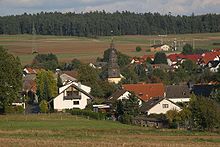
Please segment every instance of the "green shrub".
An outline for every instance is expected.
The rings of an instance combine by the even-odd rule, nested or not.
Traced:
[[[24,108],[21,106],[9,106],[5,108],[6,115],[7,114],[19,114],[24,112]]]
[[[132,124],[132,120],[133,116],[131,115],[125,114],[123,115],[119,118],[119,121],[124,124]]]
[[[105,113],[97,113],[90,110],[84,110],[76,109],[72,109],[71,112],[72,115],[84,116],[92,118],[92,119],[103,120],[105,119],[106,115]]]
[[[46,100],[42,100],[40,103],[39,108],[40,106],[40,112],[45,113],[47,113],[49,111],[47,101]]]
[[[139,52],[143,49],[139,46],[136,47],[136,52]]]

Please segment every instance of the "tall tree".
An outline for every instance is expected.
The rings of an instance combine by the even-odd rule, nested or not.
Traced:
[[[167,64],[167,58],[165,53],[163,52],[157,52],[155,55],[154,64]]]
[[[2,110],[5,111],[5,108],[10,105],[11,105],[13,101],[19,98],[19,92],[21,91],[22,83],[22,69],[21,64],[18,58],[16,58],[12,55],[7,53],[7,51],[2,47],[0,47],[0,109],[4,109]]]
[[[39,54],[33,59],[32,66],[40,68],[42,68],[50,70],[55,70],[58,66],[58,60],[57,56],[51,53],[49,54]]]
[[[189,44],[185,44],[183,47],[182,54],[188,55],[189,54],[193,54],[193,47]]]
[[[52,72],[51,71],[47,71],[44,70],[40,71],[37,75],[36,79],[37,87],[37,93],[39,97],[40,102],[42,100],[50,101],[53,97],[55,97],[57,94],[57,85],[55,77],[54,77]]]

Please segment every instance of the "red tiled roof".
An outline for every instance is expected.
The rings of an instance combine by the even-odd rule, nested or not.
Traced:
[[[212,61],[218,56],[220,56],[220,52],[208,52],[203,54],[202,55],[202,62],[206,64],[210,61]]]
[[[186,55],[182,54],[170,54],[167,58],[174,62],[176,61],[177,63],[177,61],[182,59],[186,59],[196,62],[197,62],[203,57],[199,54]]]
[[[215,52],[220,52],[220,48],[216,48],[211,51]]]
[[[164,93],[165,89],[163,84],[162,83],[150,84],[145,84],[142,83],[138,84],[124,84],[122,87],[126,90],[133,92],[138,96],[139,96],[141,100],[146,101],[154,97],[163,97],[164,95]]]

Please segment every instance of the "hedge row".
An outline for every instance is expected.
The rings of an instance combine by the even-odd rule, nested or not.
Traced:
[[[106,114],[104,113],[99,113],[88,110],[73,109],[69,112],[73,115],[84,116],[94,119],[101,120],[105,120],[106,116]]]
[[[17,114],[24,113],[24,108],[21,106],[9,106],[5,108],[6,115],[7,114]]]

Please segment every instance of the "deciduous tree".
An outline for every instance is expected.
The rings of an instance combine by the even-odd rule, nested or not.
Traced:
[[[7,53],[7,51],[2,47],[0,47],[0,109],[3,109],[4,112],[7,106],[12,104],[12,102],[20,97],[19,92],[21,91],[22,85],[22,69],[21,64],[18,58],[16,58],[12,55]]]

